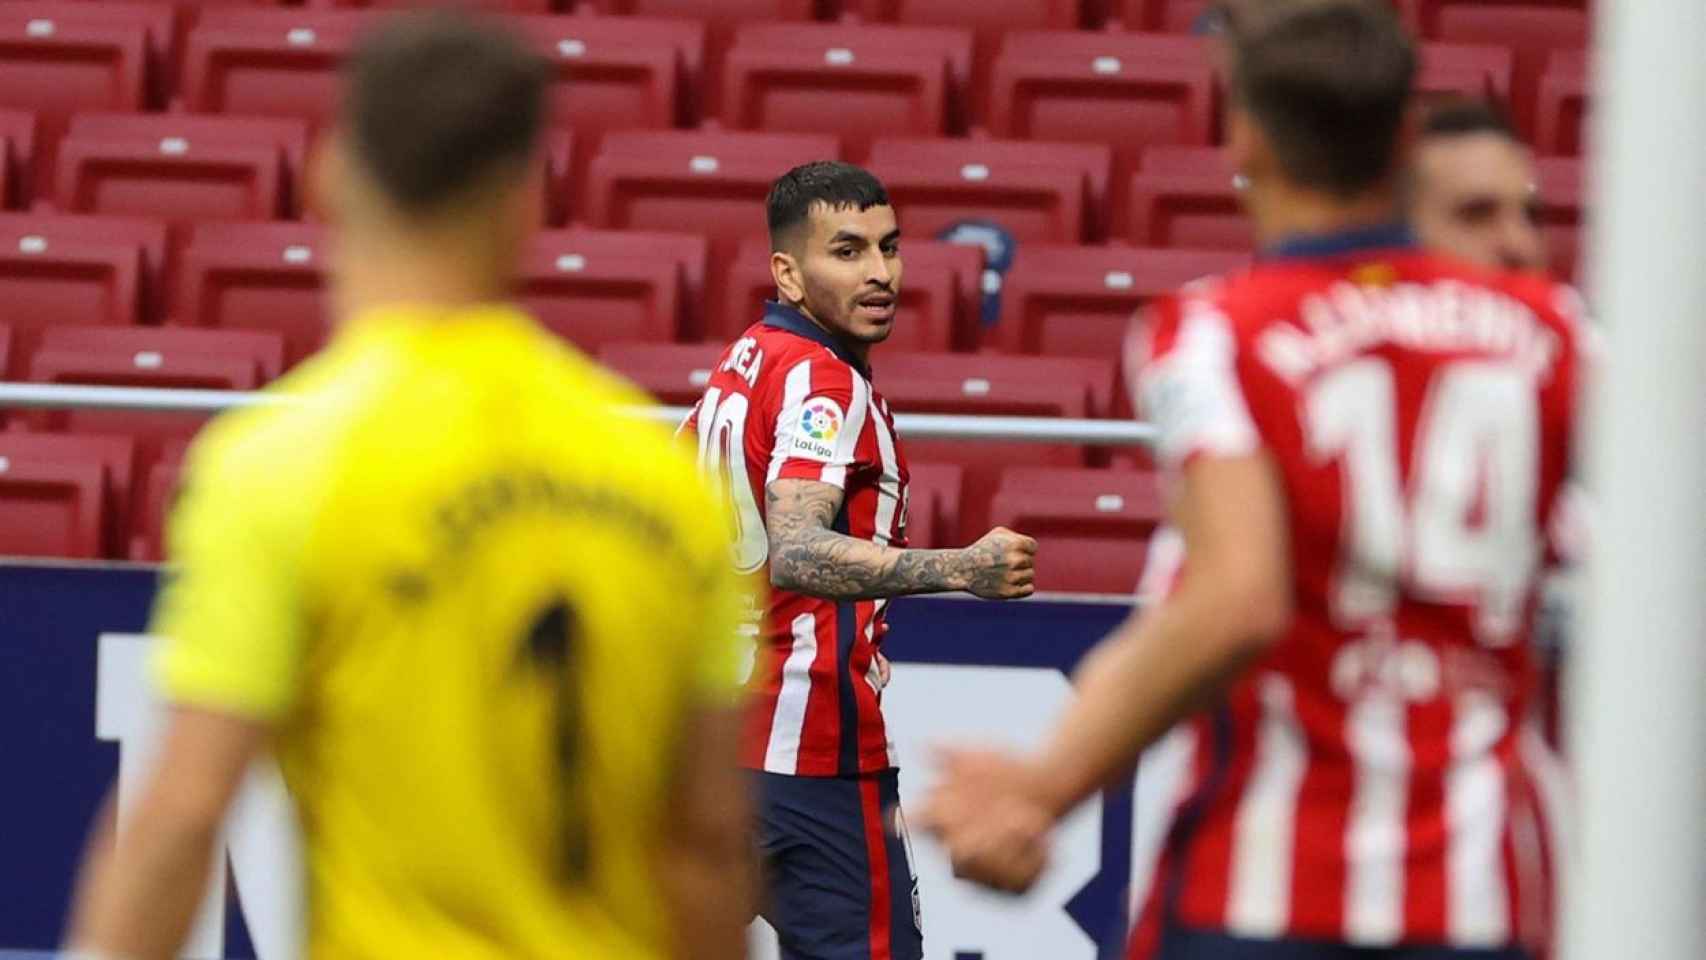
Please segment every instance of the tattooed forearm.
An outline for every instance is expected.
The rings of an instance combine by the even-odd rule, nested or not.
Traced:
[[[767,487],[767,522],[770,545],[770,579],[777,588],[835,600],[871,599],[966,589],[972,574],[965,550],[901,550],[846,536],[831,530],[843,493],[831,484],[805,480],[778,480]]]

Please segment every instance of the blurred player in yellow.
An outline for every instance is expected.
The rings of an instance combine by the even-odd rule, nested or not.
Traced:
[[[174,957],[206,886],[210,846],[250,760],[271,749],[301,811],[306,841],[308,954],[323,958],[716,958],[741,956],[747,905],[746,804],[736,756],[742,588],[731,571],[723,514],[665,430],[624,417],[616,407],[646,401],[504,303],[519,248],[539,217],[544,68],[510,38],[476,22],[442,14],[396,22],[370,38],[352,60],[342,118],[318,159],[311,189],[338,242],[333,282],[340,327],[328,349],[273,389],[290,400],[221,417],[196,445],[169,536],[177,567],[156,608],[156,677],[170,715],[154,771],[117,837],[97,835],[80,885],[70,947],[99,957]]]

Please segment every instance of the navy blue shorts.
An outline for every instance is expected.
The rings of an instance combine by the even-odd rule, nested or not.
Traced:
[[[1235,937],[1222,933],[1169,926],[1164,932],[1155,960],[1530,960],[1528,953],[1518,948],[1470,949],[1435,946],[1355,947],[1343,944],[1298,940],[1260,940]]]
[[[779,935],[781,960],[923,960],[917,884],[899,806],[897,770],[858,777],[801,777],[755,772],[758,807],[758,841],[765,874],[765,896],[762,914]]]

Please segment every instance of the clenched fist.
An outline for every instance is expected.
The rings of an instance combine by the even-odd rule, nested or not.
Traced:
[[[966,591],[984,599],[1012,599],[1030,596],[1034,591],[1035,561],[1038,543],[1032,538],[998,526],[962,551],[965,570]]]

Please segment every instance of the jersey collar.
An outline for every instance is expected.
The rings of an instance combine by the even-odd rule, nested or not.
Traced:
[[[1330,233],[1294,235],[1267,247],[1260,255],[1260,259],[1271,260],[1328,258],[1369,251],[1414,248],[1418,242],[1407,223],[1396,222]]]
[[[768,300],[764,306],[763,324],[780,329],[825,346],[839,359],[851,366],[869,381],[870,371],[866,364],[858,359],[840,340],[829,333],[796,308],[778,301]]]

